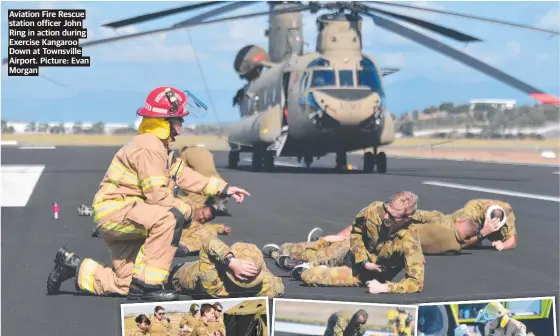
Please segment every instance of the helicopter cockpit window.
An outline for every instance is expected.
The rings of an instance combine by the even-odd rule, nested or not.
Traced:
[[[311,87],[329,86],[333,86],[336,85],[335,80],[335,74],[333,70],[315,70],[314,72],[313,70],[313,75],[311,83]]]
[[[382,91],[381,81],[378,73],[376,69],[374,64],[369,59],[363,58],[360,64],[362,69],[358,71],[358,85],[362,86],[366,86],[375,91]]]
[[[354,86],[353,81],[353,71],[349,70],[340,70],[339,73],[339,78],[340,86],[343,87],[352,87]]]
[[[322,58],[317,58],[319,59],[316,59],[310,63],[309,63],[308,67],[319,67],[323,66],[327,67],[330,66],[330,62]]]

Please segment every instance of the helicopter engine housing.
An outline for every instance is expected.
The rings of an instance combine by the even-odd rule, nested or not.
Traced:
[[[270,62],[270,58],[267,52],[262,48],[258,46],[254,45],[247,45],[241,49],[237,54],[234,61],[234,67],[235,71],[239,74],[240,78],[251,81],[259,77],[263,67],[263,63],[267,63]]]

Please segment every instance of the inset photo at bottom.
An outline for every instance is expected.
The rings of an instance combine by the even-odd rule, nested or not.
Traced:
[[[257,298],[205,300],[152,303],[121,304],[122,336],[177,336],[269,336],[268,329],[268,298],[264,297]]]
[[[415,327],[417,316],[417,306],[408,305],[371,304],[351,302],[346,302],[282,299],[274,299],[273,326],[273,336],[317,335],[332,336],[384,336],[388,335],[395,336],[416,336]]]
[[[553,336],[557,336],[556,326],[555,297],[543,297],[541,298],[530,298],[495,300],[469,301],[446,303],[436,303],[420,305],[418,312],[418,336]]]

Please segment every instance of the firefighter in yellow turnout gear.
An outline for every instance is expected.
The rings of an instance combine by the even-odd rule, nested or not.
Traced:
[[[527,336],[526,326],[521,322],[510,318],[508,310],[499,302],[491,302],[483,309],[479,313],[476,320],[476,323],[485,323],[484,333],[485,335],[500,336]]]
[[[221,179],[204,177],[184,165],[179,159],[170,168],[168,160],[169,147],[182,130],[183,117],[189,114],[186,110],[187,96],[177,89],[161,87],[154,90],[149,94],[145,104],[138,112],[143,118],[138,135],[116,153],[101,183],[93,201],[94,217],[100,233],[111,253],[113,267],[108,267],[90,258],[81,258],[64,247],[60,248],[55,257],[55,265],[47,279],[47,294],[57,294],[62,282],[76,277],[76,289],[97,295],[127,295],[129,299],[157,301],[177,300],[177,293],[163,289],[163,285],[169,274],[169,270],[184,226],[190,223],[193,209],[175,197],[171,189],[171,171],[175,179],[175,184],[182,190],[213,196],[227,197],[231,196],[241,203],[245,195],[249,195],[245,190],[230,186]]]
[[[398,308],[389,310],[388,315],[388,327],[393,330],[394,336],[413,336],[414,325],[413,324],[414,320],[411,314],[402,308]]]

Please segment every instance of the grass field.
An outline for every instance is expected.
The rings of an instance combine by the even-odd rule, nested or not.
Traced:
[[[58,134],[2,134],[2,141],[16,141],[20,144],[29,145],[83,146],[119,146],[124,144],[131,139],[132,135],[91,135],[69,134],[62,135]],[[560,148],[560,139],[534,140],[487,140],[461,139],[443,144],[442,143],[447,141],[443,139],[421,138],[402,138],[394,140],[392,146],[398,147],[411,147],[437,145],[437,147],[483,147],[505,147],[532,148],[536,147],[553,149]],[[177,146],[203,144],[210,149],[220,150],[229,149],[227,142],[227,137],[220,138],[216,136],[207,135],[209,136],[181,136],[177,138]]]
[[[388,312],[391,307],[383,306],[372,306],[359,304],[353,305],[339,304],[331,303],[311,302],[277,301],[275,309],[275,319],[279,321],[298,323],[322,325],[326,325],[327,321],[331,314],[339,310],[346,309],[355,310],[364,309],[369,313],[368,323],[369,329],[382,329],[387,325],[388,319]],[[415,318],[415,310],[409,310]]]

